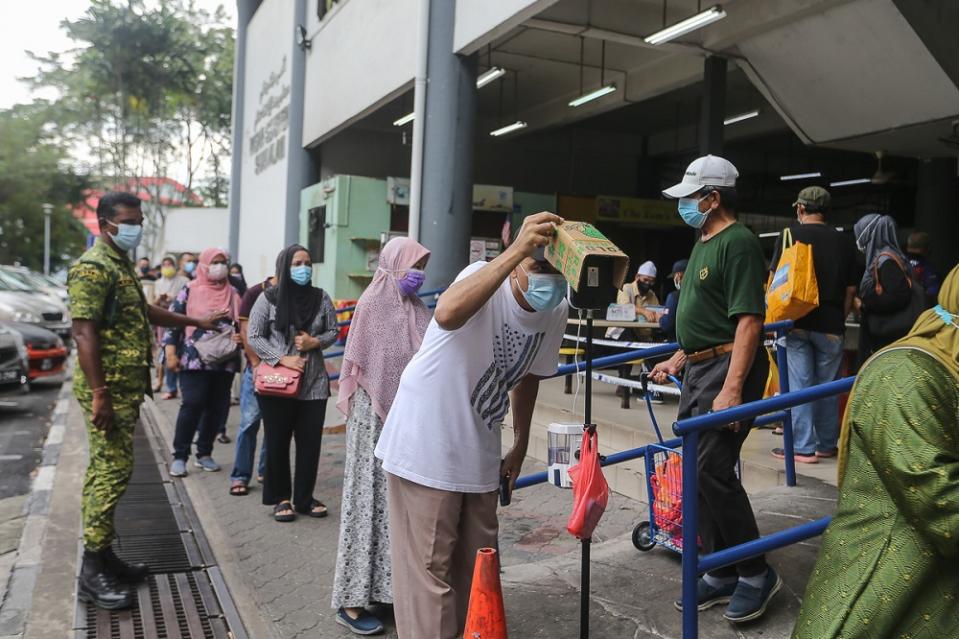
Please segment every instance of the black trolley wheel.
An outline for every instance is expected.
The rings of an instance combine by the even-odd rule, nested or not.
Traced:
[[[652,550],[656,544],[652,536],[650,522],[644,521],[636,526],[633,531],[632,538],[633,545],[639,550],[645,552]]]

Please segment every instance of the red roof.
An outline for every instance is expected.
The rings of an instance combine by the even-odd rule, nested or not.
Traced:
[[[185,185],[167,177],[146,177],[142,178],[133,178],[116,184],[109,190],[133,193],[143,201],[151,202],[155,200],[163,206],[203,205],[202,198],[188,189]],[[96,215],[96,209],[100,199],[106,191],[101,189],[87,189],[82,193],[83,201],[72,204],[72,212],[75,217],[80,220],[91,234],[99,236],[99,226]]]

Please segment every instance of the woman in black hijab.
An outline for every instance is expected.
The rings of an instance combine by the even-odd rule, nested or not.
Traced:
[[[238,263],[234,263],[230,265],[230,272],[229,276],[230,282],[242,297],[248,289],[248,286],[244,276],[242,266]]]
[[[336,342],[338,332],[334,307],[329,295],[312,285],[312,263],[308,251],[300,245],[292,245],[279,253],[276,266],[276,285],[262,294],[251,310],[248,327],[248,343],[263,362],[271,366],[281,365],[301,372],[301,383],[296,397],[258,396],[265,430],[267,457],[262,503],[274,506],[274,519],[283,522],[293,521],[297,512],[314,517],[324,517],[328,514],[325,505],[313,497],[330,383],[321,351]],[[295,481],[291,481],[290,446],[292,438],[296,440]]]

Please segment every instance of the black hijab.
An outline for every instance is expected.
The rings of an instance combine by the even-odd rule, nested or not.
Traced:
[[[314,287],[310,284],[300,285],[293,281],[291,275],[291,263],[294,255],[299,251],[308,251],[303,247],[295,243],[281,251],[276,261],[276,285],[265,292],[268,301],[276,307],[276,328],[286,336],[291,324],[295,333],[308,328],[320,309],[323,297],[322,290]]]

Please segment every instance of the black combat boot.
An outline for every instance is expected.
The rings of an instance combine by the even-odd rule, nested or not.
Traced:
[[[78,598],[83,601],[91,603],[102,609],[115,610],[129,608],[133,602],[131,594],[119,584],[116,578],[108,569],[103,557],[104,553],[86,550],[84,552],[78,587]]]
[[[116,555],[111,545],[101,552],[101,556],[104,562],[106,569],[114,575],[120,582],[138,582],[143,580],[149,575],[149,568],[146,564],[140,563],[130,564],[125,562]]]

